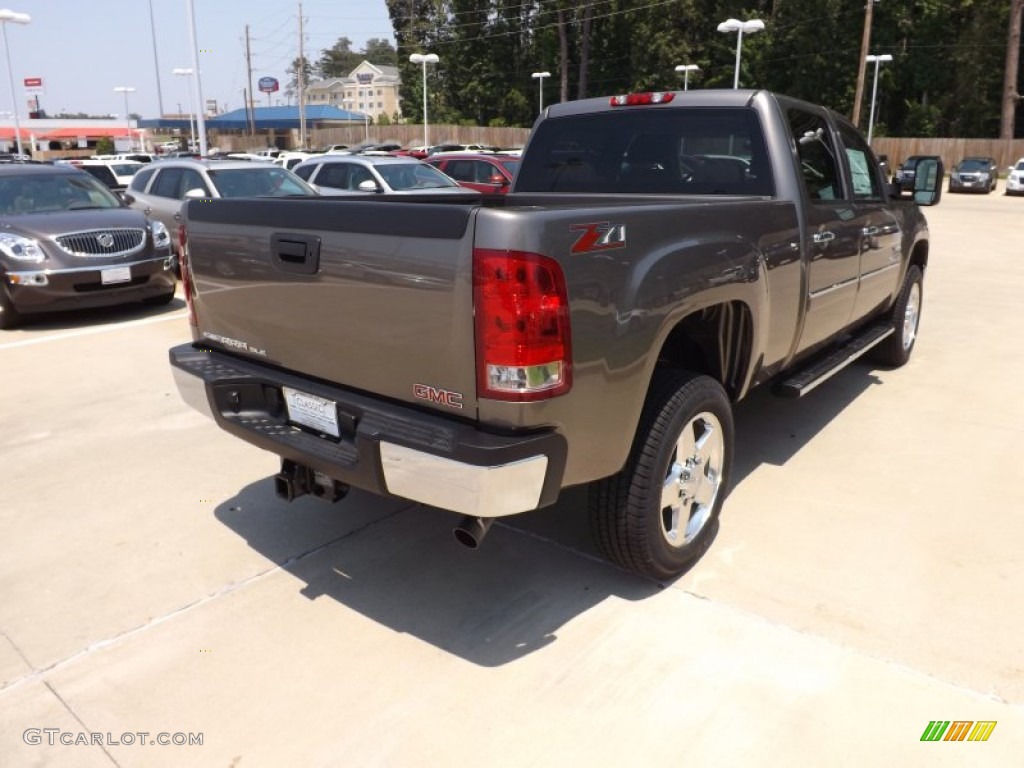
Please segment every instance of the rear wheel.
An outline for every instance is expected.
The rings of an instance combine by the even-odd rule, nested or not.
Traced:
[[[664,371],[656,374],[626,466],[616,475],[594,483],[589,490],[589,511],[594,538],[606,558],[640,575],[660,581],[677,576],[701,556],[710,542],[727,489],[733,450],[733,423],[731,405],[722,385],[710,377],[675,371]]]
[[[890,315],[890,323],[894,326],[895,332],[873,350],[873,358],[881,364],[896,367],[902,366],[909,360],[916,340],[923,299],[923,273],[917,265],[911,265],[908,270],[900,293]]]
[[[22,322],[22,315],[15,309],[6,289],[0,284],[0,329],[6,330],[18,327]]]

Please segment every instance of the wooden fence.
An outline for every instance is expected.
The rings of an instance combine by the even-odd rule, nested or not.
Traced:
[[[893,171],[907,158],[912,155],[937,155],[941,157],[947,173],[955,164],[965,157],[972,156],[995,157],[1001,175],[1005,175],[1008,167],[1024,156],[1024,139],[1009,141],[997,139],[909,138],[874,137],[872,143],[872,148],[876,154],[887,154],[889,162],[889,166]]]

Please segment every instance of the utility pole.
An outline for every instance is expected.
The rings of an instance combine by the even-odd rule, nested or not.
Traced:
[[[203,97],[201,82],[201,70],[199,64],[199,52],[197,40],[194,7],[193,0],[187,0],[187,12],[191,42],[193,65],[195,76],[195,87],[198,103],[196,108],[197,120],[197,129],[199,140],[199,151],[201,156],[206,156],[208,152],[208,147],[205,118],[205,105]]]
[[[855,127],[859,125],[866,73],[866,58],[869,52],[871,33],[874,0],[866,0],[865,13],[865,18],[862,41],[862,46],[860,54],[854,104],[851,119]]]
[[[298,4],[299,18],[299,50],[298,75],[298,97],[300,128],[300,146],[303,150],[307,148],[306,124],[305,111],[305,90],[304,43],[303,39],[304,35],[303,26],[302,4],[300,0]]]
[[[1007,142],[1007,163],[1014,161],[1009,151],[1015,130],[1015,114],[1018,101],[1022,98],[1016,87],[1019,69],[1019,52],[1021,41],[1021,26],[1024,13],[1024,0],[1011,0],[1010,18],[1004,77],[1000,138]]]
[[[248,81],[248,91],[247,114],[249,117],[249,126],[251,135],[255,136],[256,132],[255,117],[254,111],[255,107],[254,100],[254,94],[252,86],[252,74],[249,26],[248,23],[245,27],[246,53],[246,57]]]
[[[153,10],[152,0],[150,0],[149,5],[154,61],[156,77],[156,81],[158,101],[159,115],[162,118],[164,113],[162,97],[159,62],[157,52],[157,40]]]

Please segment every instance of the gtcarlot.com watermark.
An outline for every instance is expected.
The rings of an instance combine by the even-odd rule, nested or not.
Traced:
[[[118,734],[107,732],[64,731],[57,728],[28,728],[23,733],[22,738],[27,745],[103,746],[129,746],[133,745],[144,746],[202,746],[204,733],[187,732],[125,732]]]

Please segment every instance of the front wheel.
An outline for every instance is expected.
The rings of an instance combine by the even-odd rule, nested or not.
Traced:
[[[721,385],[710,377],[678,371],[663,371],[656,374],[628,460],[620,473],[592,484],[588,500],[591,525],[597,545],[607,559],[642,576],[662,581],[679,575],[703,554],[715,532],[717,519],[727,491],[733,452],[733,421],[730,400]]]
[[[0,284],[0,330],[7,330],[17,328],[22,322],[22,318],[19,312],[15,308],[5,288]]]
[[[890,322],[894,327],[895,331],[873,350],[873,358],[881,364],[896,367],[904,365],[909,359],[916,341],[923,299],[923,273],[917,265],[911,265],[908,270],[901,290],[890,316]]]

